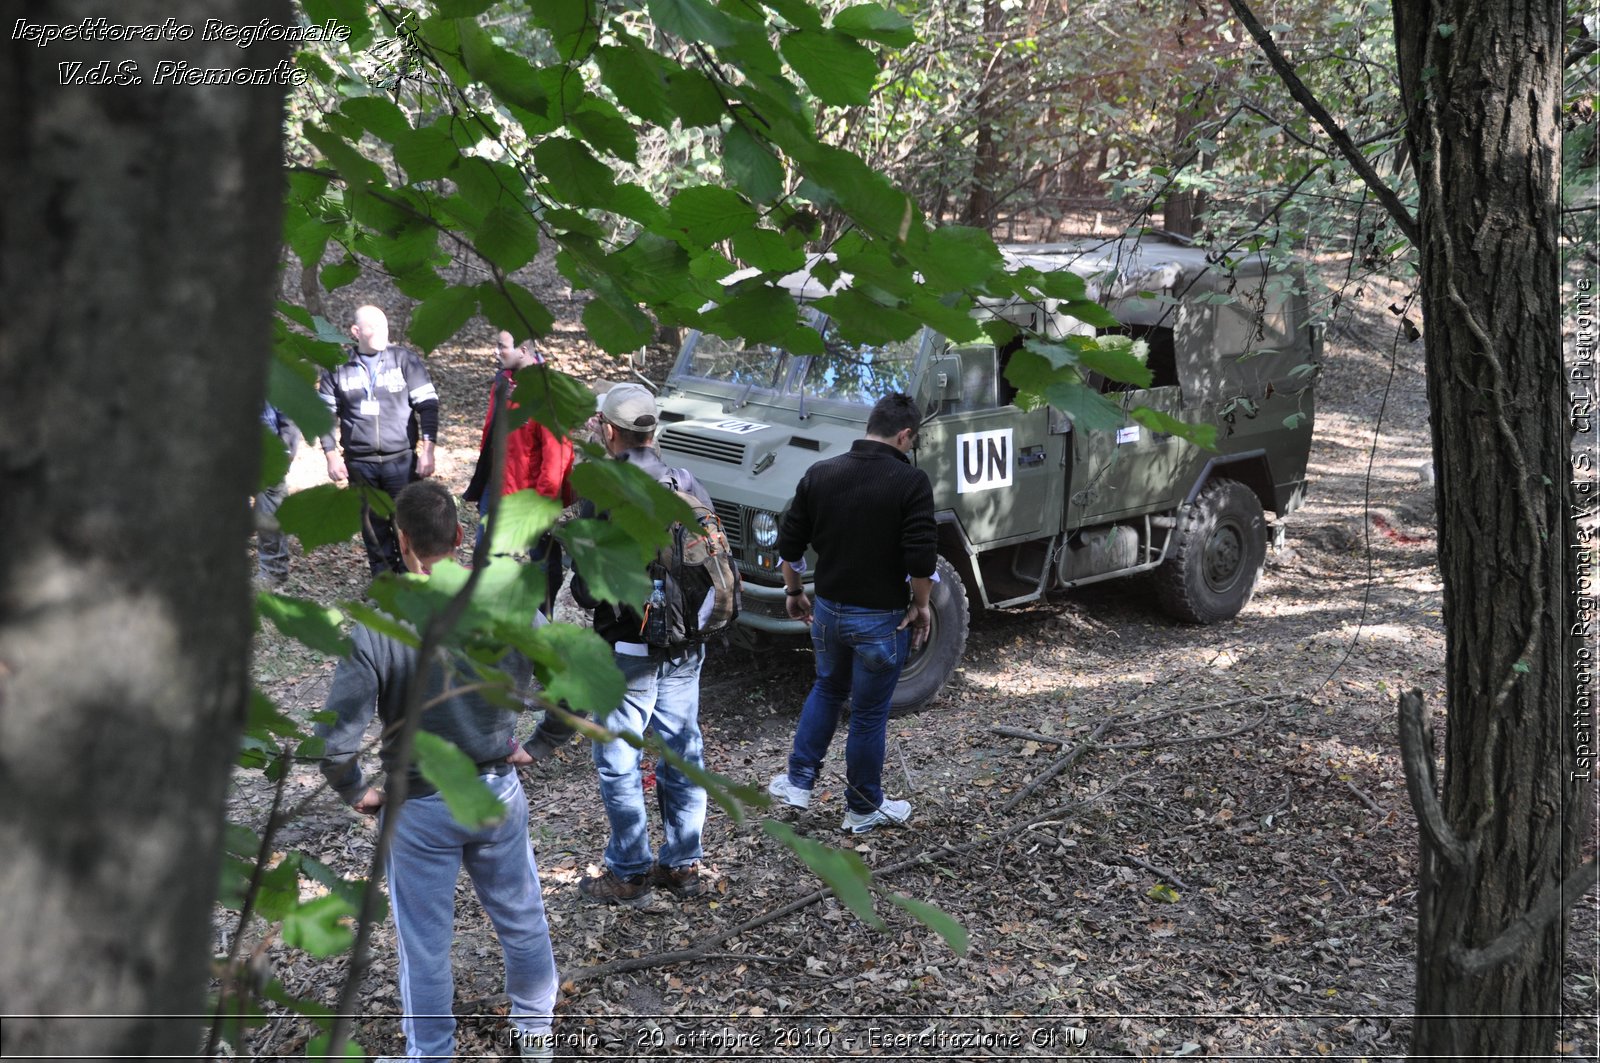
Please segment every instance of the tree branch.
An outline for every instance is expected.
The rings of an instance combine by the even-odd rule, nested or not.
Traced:
[[[1030,782],[1026,787],[1011,797],[1001,809],[1002,815],[1009,812],[1041,786],[1061,773],[1085,752],[1095,747],[1098,739],[1111,725],[1112,721],[1108,719],[1102,721],[1096,729],[1080,744],[1059,758]]]
[[[1543,890],[1529,910],[1517,918],[1489,943],[1481,948],[1463,950],[1458,946],[1451,948],[1450,959],[1464,975],[1474,975],[1512,959],[1555,920],[1585,895],[1600,877],[1600,862],[1591,859],[1578,867],[1562,881]]]
[[[1425,705],[1421,691],[1414,689],[1401,694],[1399,701],[1399,736],[1402,762],[1412,806],[1427,844],[1442,856],[1453,870],[1460,872],[1466,870],[1471,858],[1469,846],[1456,836],[1447,821],[1434,789],[1434,769],[1432,745],[1428,738]]]
[[[1420,244],[1420,231],[1416,220],[1401,201],[1395,191],[1381,179],[1344,130],[1304,84],[1264,27],[1244,0],[1229,0],[1229,4],[1275,70],[1291,95],[1326,132],[1341,155],[1372,190],[1406,236],[1414,244]]]

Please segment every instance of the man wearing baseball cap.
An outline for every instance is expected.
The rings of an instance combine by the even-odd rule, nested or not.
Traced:
[[[706,813],[706,792],[672,764],[661,762],[656,769],[657,796],[662,819],[663,843],[653,858],[640,767],[640,751],[619,738],[593,744],[600,792],[611,827],[602,873],[579,881],[580,892],[592,902],[646,905],[658,886],[683,899],[700,894],[701,833]],[[622,702],[604,721],[611,734],[631,732],[642,737],[653,731],[666,747],[690,764],[703,769],[703,745],[698,723],[699,684],[705,646],[696,643],[677,650],[652,648],[640,639],[644,623],[637,609],[593,599],[579,570],[571,587],[578,604],[594,611],[594,630],[613,647],[614,661],[627,682]],[[711,498],[688,470],[668,468],[653,445],[659,415],[653,393],[636,383],[614,384],[601,399],[597,420],[599,439],[613,460],[634,464],[657,481],[693,494],[710,509]],[[584,515],[592,515],[592,504],[584,501]]]

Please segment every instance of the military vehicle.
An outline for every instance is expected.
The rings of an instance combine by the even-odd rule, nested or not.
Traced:
[[[741,630],[755,636],[804,635],[806,627],[787,618],[775,547],[783,512],[800,477],[813,462],[845,452],[863,432],[872,404],[885,393],[904,390],[927,416],[911,458],[933,482],[940,550],[930,638],[904,669],[893,704],[896,714],[920,708],[938,693],[963,658],[970,610],[1008,608],[1036,601],[1048,592],[1151,571],[1163,607],[1183,621],[1206,624],[1234,617],[1251,601],[1269,540],[1281,540],[1281,518],[1301,505],[1314,417],[1313,384],[1321,358],[1321,326],[1311,322],[1299,277],[1253,255],[1222,265],[1178,241],[1147,237],[1004,247],[1003,254],[1019,265],[1074,272],[1140,345],[1153,380],[1141,389],[1090,375],[1085,379],[1124,412],[1123,424],[1111,430],[1087,429],[1062,409],[1018,407],[1004,369],[1023,340],[955,344],[927,328],[905,341],[870,347],[844,341],[824,314],[809,309],[827,353],[814,357],[698,332],[689,333],[660,396],[659,446],[667,463],[689,467],[713,497],[745,582]],[[1051,302],[1012,301],[980,308],[1040,337],[1095,332]],[[1140,424],[1128,413],[1138,406],[1160,411],[1185,423],[1217,426],[1215,451]],[[803,306],[828,291],[807,271],[782,282]]]

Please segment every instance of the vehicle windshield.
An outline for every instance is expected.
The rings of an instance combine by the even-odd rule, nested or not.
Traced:
[[[742,339],[725,339],[710,333],[699,333],[681,370],[687,375],[708,380],[775,391],[790,355],[781,349],[764,344],[748,344]]]
[[[909,339],[881,344],[856,344],[840,338],[830,320],[824,333],[825,354],[802,359],[797,385],[809,396],[870,405],[890,392],[907,392],[911,389],[917,357],[923,344],[923,335],[920,331]]]

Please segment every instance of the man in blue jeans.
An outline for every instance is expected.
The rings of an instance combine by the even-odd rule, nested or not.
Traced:
[[[419,675],[415,649],[360,625],[352,633],[353,650],[337,668],[325,706],[334,718],[316,729],[326,742],[321,769],[339,795],[358,812],[396,817],[385,869],[398,948],[402,1024],[409,1059],[451,1059],[454,1046],[452,946],[457,876],[463,863],[502,944],[512,1021],[523,1058],[552,1059],[551,1027],[558,980],[528,827],[528,803],[515,767],[533,759],[513,738],[514,715],[489,703],[475,690],[472,671],[443,654]],[[505,817],[492,826],[472,828],[457,822],[436,790],[412,763],[407,776],[406,800],[397,808],[385,808],[386,792],[368,786],[358,759],[364,734],[375,708],[383,725],[380,759],[392,771],[409,685],[415,677],[426,684],[421,729],[450,741],[477,764],[479,775],[505,806]],[[395,518],[398,546],[409,572],[426,575],[436,563],[454,554],[462,539],[454,499],[438,480],[413,482],[398,494]]]
[[[601,873],[579,881],[580,893],[591,902],[640,906],[649,903],[657,886],[681,898],[697,896],[705,889],[700,879],[701,837],[707,803],[706,791],[665,759],[656,767],[656,795],[662,821],[663,843],[653,858],[640,765],[641,751],[620,738],[594,744],[593,750],[601,797],[611,829]],[[706,649],[699,643],[675,649],[654,649],[643,640],[643,619],[636,609],[593,599],[579,569],[571,586],[577,603],[594,611],[594,630],[613,647],[614,661],[627,683],[623,701],[603,721],[613,735],[629,732],[641,737],[654,732],[665,747],[693,766],[703,767],[703,744],[698,722],[699,682]],[[599,436],[612,460],[634,464],[658,482],[671,481],[711,508],[710,496],[687,470],[668,468],[652,444],[659,414],[652,393],[638,384],[612,386],[601,401],[598,417]],[[593,504],[583,503],[584,515],[593,514]]]
[[[869,417],[865,438],[855,441],[848,453],[813,464],[801,479],[781,527],[777,547],[786,588],[788,616],[811,623],[817,677],[802,709],[786,770],[770,781],[768,791],[793,807],[806,808],[845,703],[852,705],[846,747],[847,811],[840,829],[857,834],[909,820],[910,802],[884,797],[882,775],[890,699],[910,649],[925,642],[930,624],[929,600],[937,557],[932,491],[927,475],[906,458],[917,440],[921,420],[914,400],[896,392],[878,401]],[[803,588],[804,556],[809,545],[817,555],[814,608]]]

